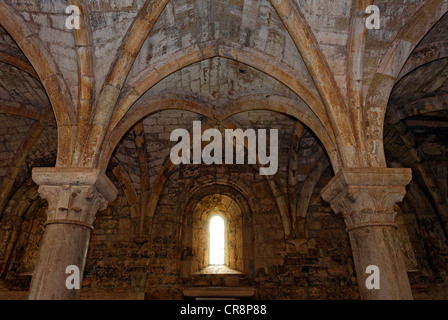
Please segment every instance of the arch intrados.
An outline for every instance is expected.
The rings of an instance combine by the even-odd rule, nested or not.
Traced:
[[[145,93],[165,78],[187,67],[200,62],[214,58],[223,58],[235,61],[255,69],[263,73],[281,83],[288,88],[304,101],[324,126],[334,141],[335,140],[331,125],[325,109],[316,92],[312,92],[310,83],[305,84],[297,79],[304,78],[290,67],[282,62],[273,63],[271,62],[275,57],[268,56],[264,53],[252,48],[246,47],[230,42],[226,42],[216,40],[201,44],[202,46],[195,45],[175,51],[160,61],[155,62],[139,73],[139,75],[130,80],[126,86],[129,90],[129,94],[122,98],[112,117],[108,133],[116,129],[115,127],[134,105],[136,101],[141,99]]]
[[[210,219],[215,216],[219,216],[226,220],[228,219],[228,215],[232,217],[232,213],[228,211],[228,208],[216,208],[216,204],[215,202],[215,207],[209,207],[204,209],[200,214],[200,218],[203,219]],[[237,201],[235,201],[234,197],[227,193],[219,193],[219,187],[217,192],[210,192],[209,194],[205,195],[198,201],[194,210],[196,210],[197,206],[201,203],[207,198],[217,196],[228,198],[229,198],[231,203],[235,203],[238,207],[240,212],[242,210],[240,206]],[[218,205],[218,206],[222,205],[221,201]],[[207,201],[209,201],[208,198]],[[220,201],[222,200],[221,198]]]
[[[412,100],[408,102],[405,106],[399,105],[394,105],[389,102],[388,108],[386,111],[385,122],[387,122],[388,115],[390,116],[391,109],[392,111],[400,115],[399,120],[417,115],[421,115],[434,112],[446,110],[448,107],[448,95],[443,95],[443,94],[425,98],[421,98]],[[442,57],[435,59],[431,59],[426,62],[421,64],[410,71],[406,74],[400,79],[396,83],[392,90],[391,95],[389,101],[394,95],[394,91],[397,86],[409,76],[418,71],[419,69],[437,61],[444,60],[448,60],[448,54],[446,57]],[[428,108],[427,106],[431,106],[433,108]],[[398,119],[393,120],[398,122]]]
[[[71,160],[71,154],[72,132],[71,127],[76,121],[76,112],[70,97],[71,93],[64,79],[59,73],[57,65],[47,48],[42,42],[27,26],[27,22],[18,14],[16,10],[9,5],[4,1],[0,1],[0,24],[11,37],[30,62],[37,74],[43,86],[51,104],[51,108],[55,116],[58,130],[58,150],[57,161],[58,165],[67,165]]]
[[[233,200],[240,208],[243,214],[247,214],[252,217],[252,212],[251,208],[256,208],[255,202],[252,198],[252,196],[245,191],[246,186],[241,186],[231,181],[225,180],[208,179],[206,180],[200,179],[195,186],[190,186],[189,192],[183,196],[184,200],[179,202],[179,206],[184,204],[183,215],[190,210],[194,210],[198,204],[206,197],[211,195],[218,194],[227,196]]]
[[[400,73],[396,81],[395,85],[408,75],[413,72],[417,69],[427,64],[437,60],[443,59],[448,57],[448,41],[444,40],[436,43],[431,43],[421,48],[419,48],[413,51]],[[423,57],[418,53],[422,52]]]
[[[139,97],[143,96],[145,93],[167,77],[181,70],[197,63],[216,58],[228,59],[252,68],[281,83],[295,93],[309,105],[314,106],[318,105],[324,110],[323,106],[316,96],[307,86],[312,86],[310,82],[303,83],[295,78],[303,78],[293,69],[281,61],[271,62],[276,58],[256,49],[247,47],[231,42],[214,40],[209,42],[180,49],[171,53],[166,57],[155,62],[139,73],[139,75],[130,80],[125,87],[133,89],[139,94]]]
[[[285,97],[260,95],[243,98],[235,102],[229,106],[223,116],[217,117],[216,107],[197,102],[195,97],[184,95],[162,95],[160,96],[152,97],[147,100],[143,100],[136,104],[120,122],[112,132],[108,138],[108,142],[105,149],[100,158],[100,167],[105,169],[113,152],[124,135],[140,120],[147,117],[166,110],[181,110],[193,112],[211,119],[218,119],[222,121],[234,115],[241,113],[255,110],[276,112],[282,114],[295,118],[305,124],[319,139],[322,143],[330,159],[336,173],[339,169],[341,164],[335,143],[326,129],[311,110],[307,108],[305,104],[299,105],[297,101]]]
[[[367,117],[367,137],[370,141],[370,148],[374,154],[369,154],[369,160],[373,166],[387,167],[385,156],[383,142],[383,133],[388,102],[395,84],[407,61],[418,45],[432,29],[443,17],[447,10],[445,4],[445,0],[436,0],[423,4],[406,23],[401,29],[383,56],[379,61],[369,87],[367,90],[365,101]],[[428,19],[422,21],[422,14]],[[415,30],[415,26],[420,27]]]

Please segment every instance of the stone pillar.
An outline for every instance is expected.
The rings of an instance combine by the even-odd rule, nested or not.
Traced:
[[[390,300],[413,299],[405,264],[400,249],[395,221],[395,215],[394,206],[397,202],[401,202],[406,192],[405,187],[412,179],[412,173],[410,169],[397,169],[347,168],[340,171],[321,192],[322,198],[331,204],[332,209],[337,213],[343,214],[349,234],[361,297],[366,300]],[[367,289],[366,280],[371,274],[371,270],[366,271],[367,267],[372,265],[379,267],[379,288]]]
[[[97,211],[104,210],[109,202],[114,200],[117,194],[117,190],[105,174],[98,169],[88,168],[34,168],[32,176],[34,181],[39,185],[39,194],[48,201],[47,220],[45,224],[46,228],[41,243],[39,254],[33,274],[28,298],[42,300],[60,300],[79,299],[80,289],[67,289],[65,280],[72,275],[73,271],[66,273],[67,267],[73,265],[79,268],[80,282],[81,284],[92,227]]]

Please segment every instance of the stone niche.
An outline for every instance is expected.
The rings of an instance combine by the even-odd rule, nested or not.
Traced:
[[[183,225],[182,240],[184,251],[188,253],[183,256],[181,272],[183,277],[200,273],[229,273],[240,272],[248,275],[250,262],[253,258],[253,250],[248,243],[250,239],[248,238],[252,233],[244,222],[244,211],[236,201],[229,195],[216,193],[203,196],[190,206],[190,212],[186,212],[186,217]],[[209,262],[210,254],[210,219],[216,215],[221,216],[224,220],[225,227],[224,232],[224,266],[211,266]]]

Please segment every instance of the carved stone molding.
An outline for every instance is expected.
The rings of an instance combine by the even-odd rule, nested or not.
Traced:
[[[108,203],[114,200],[117,194],[117,190],[104,173],[97,169],[85,168],[33,168],[33,179],[39,186],[38,190],[41,197],[48,201],[47,220],[46,224],[61,223],[76,224],[91,228],[97,212],[106,208]]]
[[[321,192],[322,198],[329,203],[335,212],[343,214],[348,230],[365,226],[384,225],[395,226],[395,217],[396,213],[394,207],[397,202],[401,202],[406,192],[405,186],[412,180],[412,169],[392,168],[381,169],[373,168],[343,168],[338,173]]]

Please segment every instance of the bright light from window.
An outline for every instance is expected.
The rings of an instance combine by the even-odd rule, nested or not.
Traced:
[[[224,219],[219,216],[214,216],[210,221],[210,258],[209,265],[223,265],[224,263]]]

